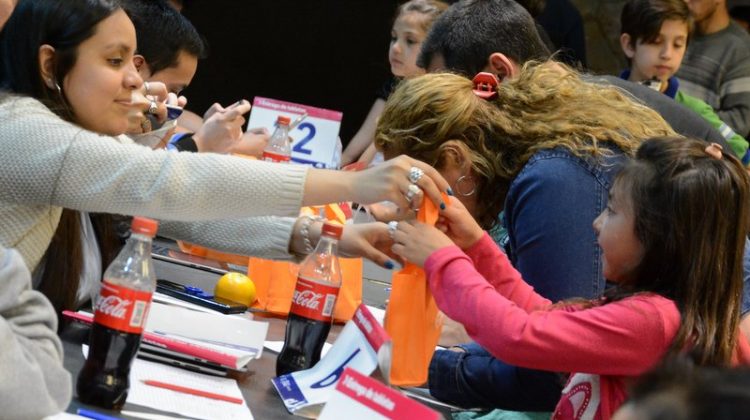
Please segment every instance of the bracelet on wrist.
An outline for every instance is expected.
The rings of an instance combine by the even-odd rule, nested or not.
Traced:
[[[304,253],[309,254],[313,252],[314,248],[310,239],[309,230],[313,222],[318,221],[322,221],[322,218],[318,216],[315,217],[307,215],[303,215],[300,228],[300,235],[301,235],[304,247]]]

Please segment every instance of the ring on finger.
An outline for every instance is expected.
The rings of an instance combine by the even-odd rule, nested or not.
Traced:
[[[405,195],[406,199],[411,203],[413,201],[414,197],[418,195],[421,191],[420,187],[415,184],[410,184]]]
[[[409,180],[412,184],[416,184],[421,178],[424,174],[424,171],[418,167],[412,166],[409,171],[409,175],[408,176]]]
[[[150,89],[149,82],[145,81],[144,82],[145,95],[149,95],[150,93]]]
[[[398,228],[399,221],[391,221],[389,222],[388,223],[388,229],[389,235],[393,240],[395,232]]]
[[[143,118],[141,121],[141,125],[140,123],[143,132],[149,132],[152,130],[152,126],[151,121],[147,118]]]
[[[150,101],[150,104],[147,112],[150,114],[156,114],[158,110],[158,106],[156,102],[154,101]]]

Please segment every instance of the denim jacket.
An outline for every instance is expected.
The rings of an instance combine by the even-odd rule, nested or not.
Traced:
[[[604,291],[605,281],[601,273],[601,256],[592,222],[606,208],[609,190],[615,175],[627,158],[619,151],[602,158],[581,158],[562,148],[538,151],[530,158],[511,184],[505,204],[504,215],[508,236],[507,244],[503,244],[511,262],[522,274],[525,281],[534,287],[537,292],[553,301],[576,297],[594,298]]]

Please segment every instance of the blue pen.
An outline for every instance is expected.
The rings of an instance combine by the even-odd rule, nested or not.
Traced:
[[[77,411],[77,414],[84,417],[93,419],[98,420],[120,420],[120,418],[115,417],[100,413],[91,410],[79,408]]]

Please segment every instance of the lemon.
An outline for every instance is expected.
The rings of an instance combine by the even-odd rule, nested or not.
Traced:
[[[218,281],[214,290],[214,295],[219,298],[236,302],[251,306],[256,299],[256,289],[254,283],[247,275],[236,272],[231,272],[223,275]]]

